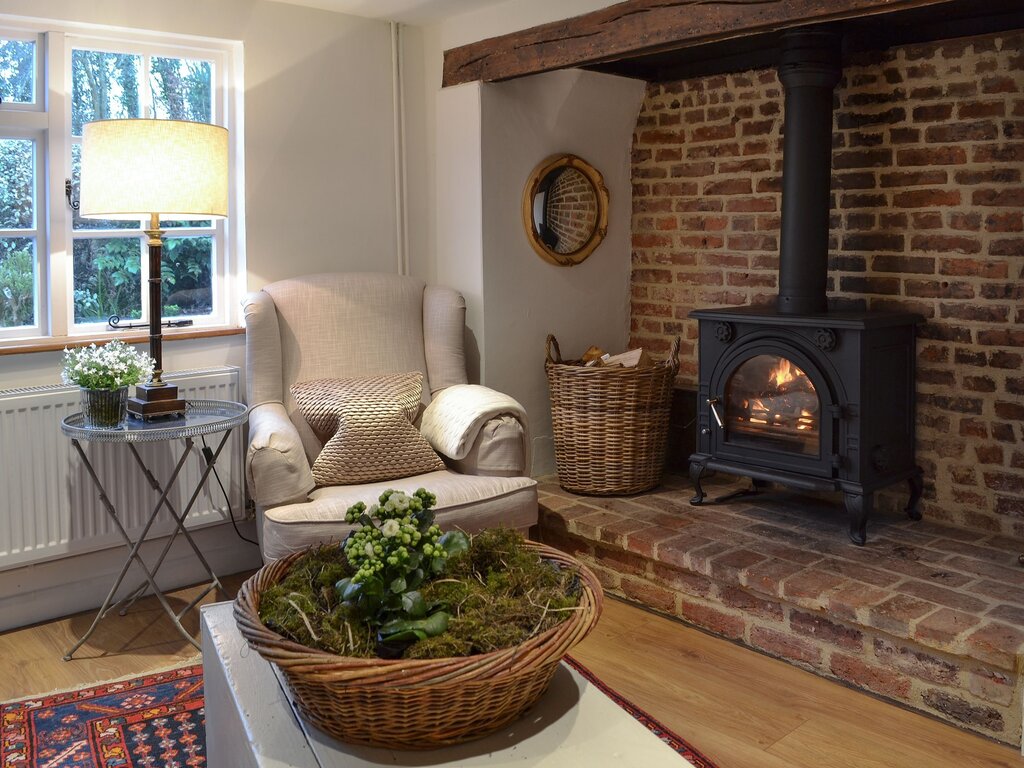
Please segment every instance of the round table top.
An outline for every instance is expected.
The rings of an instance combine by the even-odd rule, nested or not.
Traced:
[[[167,417],[147,421],[130,416],[121,427],[108,429],[86,427],[83,413],[73,413],[61,421],[61,430],[66,436],[77,439],[100,442],[152,442],[199,436],[231,429],[246,422],[250,408],[244,404],[230,401],[210,400],[187,400],[185,415],[176,417]]]

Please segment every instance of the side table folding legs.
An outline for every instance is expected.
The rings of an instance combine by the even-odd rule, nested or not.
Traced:
[[[249,412],[245,405],[226,401],[189,401],[185,417],[169,421],[146,422],[131,420],[121,429],[90,429],[85,427],[82,414],[74,414],[63,420],[61,427],[63,433],[69,437],[97,491],[101,502],[128,548],[128,555],[115,581],[87,631],[64,655],[65,662],[88,640],[102,618],[117,607],[122,616],[149,587],[184,638],[198,649],[199,645],[181,624],[181,618],[210,592],[222,586],[186,527],[185,522],[224,448],[233,429],[246,421]],[[87,454],[81,446],[81,441],[126,443],[138,468],[153,489],[160,495],[137,539],[133,540],[124,526]],[[211,581],[186,607],[176,614],[154,579],[179,533],[183,535]],[[193,437],[218,432],[224,433],[212,453],[206,452],[207,462],[186,505],[179,513],[168,498],[194,447]],[[184,448],[168,480],[162,485],[146,465],[135,444],[142,442],[172,441],[184,439]],[[161,509],[166,509],[175,521],[175,527],[152,568],[148,567],[139,553]],[[138,565],[146,578],[126,596],[115,602],[115,597],[133,561]]]

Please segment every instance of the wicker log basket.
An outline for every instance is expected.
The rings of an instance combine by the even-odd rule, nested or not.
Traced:
[[[562,657],[586,636],[597,623],[603,603],[603,591],[594,573],[573,558],[547,546],[527,541],[527,545],[545,559],[578,572],[581,586],[579,606],[563,623],[517,646],[477,656],[424,660],[350,658],[310,648],[288,640],[264,626],[258,615],[260,593],[281,580],[303,550],[267,565],[243,584],[234,603],[234,614],[242,635],[261,656],[280,667],[302,715],[317,727],[343,741],[357,744],[402,749],[427,749],[464,742],[487,734],[515,720],[544,693]]]
[[[612,368],[588,367],[563,361],[557,340],[549,334],[546,344],[545,370],[550,391],[556,466],[560,485],[568,491],[591,495],[622,495],[639,493],[658,485],[663,472],[674,379],[678,371],[679,336],[674,339],[667,359],[647,368]]]

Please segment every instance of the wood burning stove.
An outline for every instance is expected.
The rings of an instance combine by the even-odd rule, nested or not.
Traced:
[[[699,380],[698,446],[689,463],[696,490],[693,505],[705,501],[700,479],[706,470],[715,469],[810,490],[842,490],[850,518],[850,537],[857,544],[864,544],[874,491],[896,482],[909,481],[911,492],[907,513],[918,520],[917,504],[922,490],[922,472],[914,463],[915,427],[915,329],[919,315],[895,312],[829,312],[826,299],[828,220],[833,89],[840,76],[838,36],[826,29],[795,30],[786,34],[779,72],[786,94],[779,297],[775,308],[743,307],[690,312],[699,322]]]

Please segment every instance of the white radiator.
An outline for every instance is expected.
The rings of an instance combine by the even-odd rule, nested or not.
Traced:
[[[79,388],[58,385],[0,391],[0,570],[124,544],[101,503],[94,484],[60,426],[61,419],[81,410]],[[143,477],[127,445],[81,442],[125,527],[133,537],[141,530],[159,495]],[[177,383],[187,399],[239,400],[239,368],[228,366],[168,374],[164,377]],[[238,428],[230,437],[216,465],[237,519],[244,515],[242,430]],[[224,496],[212,473],[186,524],[189,529],[221,522],[229,518]],[[140,454],[159,482],[166,482],[185,444],[178,441],[137,444]],[[196,445],[168,499],[178,512],[186,505],[205,465],[201,453],[202,439],[194,438]],[[168,534],[175,528],[167,509],[162,510],[150,534]],[[223,435],[206,435],[206,442],[214,449]]]

